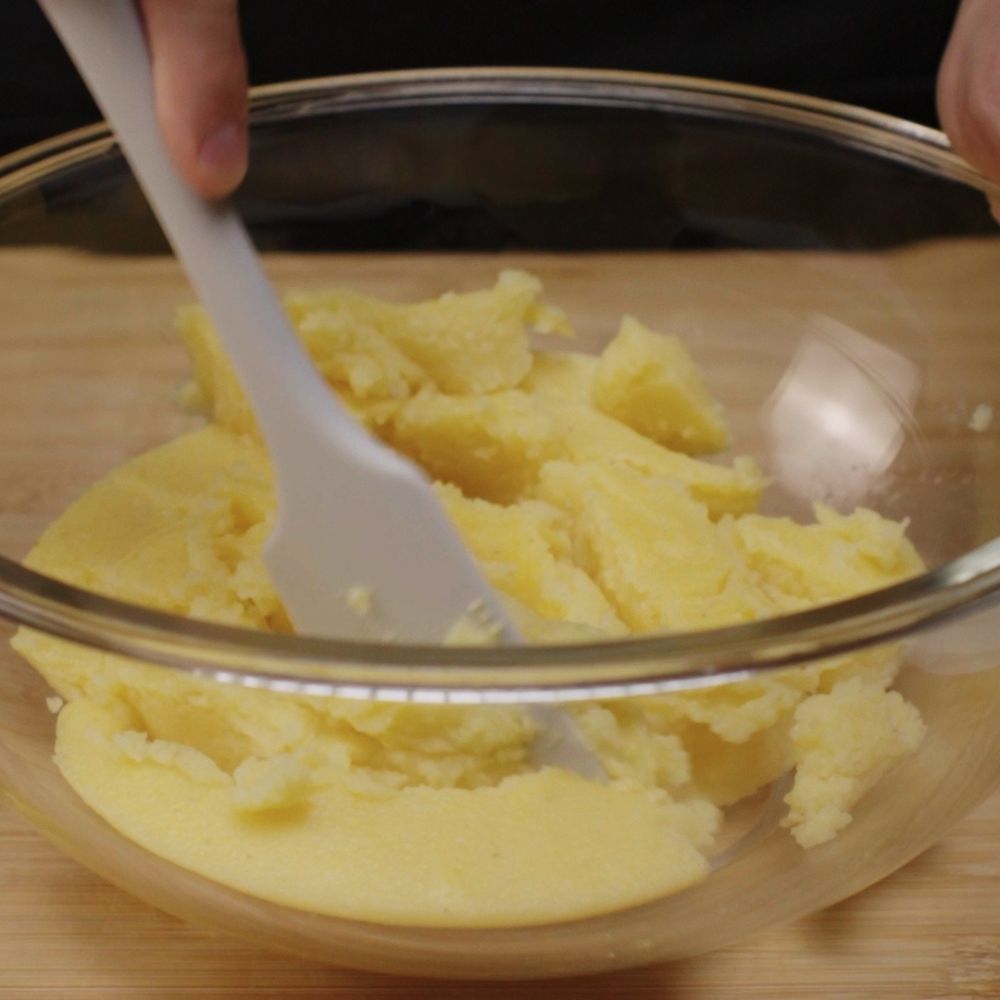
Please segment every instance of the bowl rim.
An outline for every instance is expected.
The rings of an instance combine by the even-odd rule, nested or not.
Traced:
[[[0,615],[15,623],[96,648],[231,683],[295,693],[430,703],[499,703],[620,697],[717,685],[900,638],[976,608],[1000,594],[1000,541],[999,537],[929,571],[875,592],[791,614],[709,630],[570,644],[515,647],[465,647],[368,642],[270,634],[180,617],[107,597],[57,581],[0,555]],[[494,102],[570,104],[642,108],[784,125],[909,164],[993,195],[1000,190],[952,152],[941,131],[874,111],[784,91],[689,77],[607,70],[483,67],[479,68],[404,70],[290,81],[252,88],[250,125],[292,117],[363,109]],[[115,148],[114,136],[103,122],[59,135],[0,158],[0,199],[67,166],[78,165]]]

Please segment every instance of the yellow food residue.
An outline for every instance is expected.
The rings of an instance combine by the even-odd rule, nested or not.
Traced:
[[[371,614],[374,602],[374,594],[372,588],[361,584],[357,584],[349,588],[346,595],[346,602],[349,609],[359,617],[366,617]]]
[[[395,924],[476,927],[527,925],[604,913],[676,892],[704,878],[725,808],[791,772],[785,824],[804,847],[822,843],[848,823],[854,802],[923,737],[919,714],[890,688],[898,667],[896,651],[883,647],[708,690],[567,706],[610,777],[606,784],[529,763],[533,724],[518,706],[434,707],[307,697],[222,685],[22,630],[14,642],[64,701],[57,723],[56,763],[77,793],[122,834],[175,863],[252,895],[326,914]],[[862,508],[846,515],[821,506],[809,525],[755,513],[766,480],[752,459],[705,460],[731,440],[725,414],[683,344],[628,317],[600,356],[529,349],[529,332],[570,335],[565,315],[542,302],[540,282],[523,272],[507,271],[493,288],[406,307],[340,290],[288,296],[288,314],[323,376],[365,427],[425,467],[458,530],[528,637],[539,642],[611,638],[657,631],[703,629],[778,615],[883,587],[923,568],[901,525]],[[129,462],[90,489],[50,527],[28,559],[29,566],[79,586],[173,613],[258,629],[291,629],[260,558],[275,513],[271,473],[248,406],[204,312],[182,310],[179,327],[195,368],[183,400],[208,418],[207,425]],[[346,599],[359,615],[378,599],[360,585]]]
[[[968,427],[975,432],[982,433],[988,430],[992,425],[994,416],[993,407],[987,403],[979,403],[973,411],[968,423]]]

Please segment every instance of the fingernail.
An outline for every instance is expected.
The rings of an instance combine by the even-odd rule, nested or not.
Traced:
[[[211,187],[226,191],[236,186],[244,176],[247,162],[245,129],[237,122],[230,122],[221,126],[204,141],[199,151],[198,168],[202,177]]]

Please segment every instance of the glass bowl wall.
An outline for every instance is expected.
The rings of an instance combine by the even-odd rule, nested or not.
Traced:
[[[521,266],[541,276],[549,299],[567,308],[583,349],[599,350],[626,311],[685,338],[732,416],[735,452],[755,455],[772,479],[765,512],[805,517],[816,499],[846,510],[862,504],[911,522],[911,534],[931,570],[916,581],[818,612],[717,633],[554,650],[451,652],[260,638],[143,612],[38,578],[16,566],[45,526],[90,484],[116,465],[194,424],[173,403],[187,360],[172,333],[173,310],[192,296],[113,141],[101,127],[57,139],[0,162],[0,610],[13,622],[235,682],[274,683],[319,693],[440,700],[615,696],[731,678],[860,646],[904,638],[910,667],[899,683],[930,726],[923,748],[886,778],[837,841],[804,854],[775,826],[780,788],[745,810],[707,882],[681,895],[604,917],[547,927],[490,931],[407,929],[323,918],[251,899],[178,869],[125,841],[75,798],[51,763],[53,725],[40,679],[2,643],[0,654],[0,780],[9,798],[63,849],[143,898],[185,917],[309,955],[385,970],[467,976],[555,975],[612,968],[702,951],[835,901],[875,881],[933,842],[1000,778],[1000,657],[992,599],[1000,583],[1000,436],[985,421],[1000,384],[1000,247],[978,177],[949,153],[939,133],[867,112],[771,92],[700,81],[607,73],[486,70],[390,74],[266,87],[253,97],[251,171],[236,200],[279,287],[343,284],[400,301],[483,286],[504,266]]]

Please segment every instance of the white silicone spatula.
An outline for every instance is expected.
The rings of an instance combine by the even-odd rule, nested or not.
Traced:
[[[132,0],[38,0],[108,120],[161,225],[212,319],[255,414],[275,472],[278,517],[265,553],[267,569],[299,633],[324,636],[440,642],[458,620],[470,612],[493,623],[501,640],[518,641],[501,605],[463,545],[420,470],[367,434],[341,406],[304,353],[267,281],[244,226],[230,208],[204,202],[188,188],[170,162],[157,126],[148,50]],[[529,708],[542,730],[534,748],[535,762],[565,767],[596,778],[603,772],[564,711],[551,706]],[[373,595],[370,613],[358,613],[347,596],[359,586]]]

